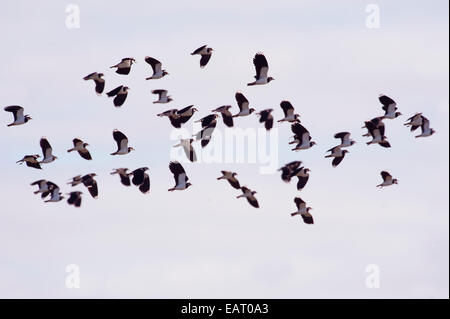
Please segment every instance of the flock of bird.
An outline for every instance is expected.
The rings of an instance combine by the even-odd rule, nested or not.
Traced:
[[[192,145],[193,141],[200,141],[202,148],[206,147],[211,139],[220,114],[225,126],[233,127],[235,118],[248,116],[255,112],[266,130],[271,130],[274,124],[273,109],[265,109],[258,112],[250,106],[249,100],[240,92],[236,92],[235,97],[240,112],[231,114],[231,105],[224,105],[212,110],[210,114],[196,121],[201,124],[202,129],[190,139],[182,139],[175,147],[182,147],[188,159],[196,163],[197,157]],[[396,102],[385,94],[378,97],[384,114],[365,122],[363,128],[367,129],[366,137],[371,137],[367,144],[377,144],[385,148],[392,147],[386,138],[384,120],[392,120],[402,115],[398,110]],[[301,124],[300,115],[295,113],[293,105],[286,99],[279,104],[285,116],[278,123],[286,122],[291,123],[292,139],[293,151],[306,150],[316,145],[307,129]],[[119,175],[121,184],[128,187],[133,183],[144,195],[150,191],[150,178],[147,172],[149,167],[140,167],[128,173],[128,168],[116,168],[110,173]],[[302,161],[293,161],[280,168],[282,181],[289,183],[292,178],[297,178],[297,190],[301,191],[308,182],[310,170],[302,165]],[[356,143],[349,132],[339,132],[333,136],[341,142],[327,151],[331,153],[324,158],[332,158],[332,166],[336,167],[342,162],[350,147]],[[48,140],[44,137],[39,140],[44,159],[39,160],[40,155],[26,155],[16,163],[24,163],[29,167],[41,169],[41,164],[49,164],[57,159]],[[170,109],[156,115],[160,117],[167,117],[174,128],[179,128],[190,120],[198,110],[192,104],[182,109]],[[224,170],[218,180],[227,180],[232,187],[243,192],[236,198],[246,198],[250,205],[258,209],[259,204],[255,196],[256,192],[241,184],[236,177],[237,173]],[[252,60],[256,71],[255,80],[247,84],[248,86],[265,85],[275,79],[268,75],[269,67],[266,57],[261,53],[257,53]],[[39,187],[34,193],[39,194],[47,202],[58,202],[64,199],[59,186],[48,180],[37,180],[31,184]],[[422,113],[418,113],[408,119],[404,125],[410,127],[411,133],[421,127],[421,133],[415,137],[426,137],[436,133],[430,126],[430,122]],[[169,163],[169,169],[174,176],[175,185],[167,191],[184,190],[191,186],[185,170],[179,162],[174,161]],[[74,176],[68,184],[72,186],[83,184],[93,198],[98,198],[98,188],[95,173]],[[125,155],[134,150],[129,144],[127,136],[116,128],[112,133],[118,149],[110,155]],[[7,126],[15,126],[27,123],[32,119],[29,115],[25,115],[23,107],[14,105],[5,107],[4,110],[13,114],[15,120]],[[160,79],[170,74],[162,66],[161,61],[148,56],[143,59],[152,67],[153,74],[145,80]],[[304,200],[296,196],[294,200],[297,210],[292,216],[300,215],[306,224],[313,224],[314,220]],[[109,97],[114,97],[113,101],[114,107],[120,107],[125,103],[129,88],[125,86],[119,86],[105,94]],[[68,153],[75,151],[85,160],[93,160],[88,148],[89,144],[78,138],[73,138],[73,147],[67,150]],[[105,88],[104,73],[93,72],[82,79],[93,80],[95,84],[95,92],[100,96]],[[193,55],[200,55],[200,67],[204,68],[211,59],[213,49],[205,45],[190,53]],[[137,61],[133,58],[123,58],[120,62],[110,68],[116,68],[116,74],[129,75],[132,65]],[[151,92],[159,97],[152,103],[164,104],[169,103],[173,100],[165,89],[156,89]],[[73,191],[68,194],[67,204],[80,208],[82,200],[82,191]],[[376,187],[391,186],[399,182],[386,171],[381,171],[383,182]]]

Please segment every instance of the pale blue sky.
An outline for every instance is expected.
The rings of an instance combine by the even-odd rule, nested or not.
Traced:
[[[0,297],[46,297],[231,298],[384,298],[448,298],[449,241],[448,118],[449,114],[448,1],[277,1],[200,1],[196,2],[76,1],[81,10],[80,29],[66,29],[65,2],[48,1],[37,4],[26,1],[6,2],[0,14],[2,34],[0,105],[22,104],[34,120],[26,126],[7,128],[11,115],[1,111],[0,140],[5,150],[0,158],[1,169],[0,258]],[[299,194],[293,184],[284,184],[278,175],[259,175],[259,164],[185,164],[194,187],[180,193],[167,193],[173,181],[168,168],[172,129],[166,119],[156,118],[156,114],[169,108],[195,104],[200,111],[197,120],[219,105],[230,104],[237,110],[233,94],[240,89],[257,110],[272,106],[275,118],[281,118],[280,100],[290,99],[319,146],[294,154],[286,143],[291,134],[289,124],[278,125],[280,165],[299,158],[312,170],[309,185]],[[40,178],[50,179],[69,191],[64,182],[77,174],[97,172],[100,196],[96,201],[86,195],[81,210],[63,203],[45,204],[33,195],[29,183]],[[385,123],[392,149],[364,145],[362,122],[382,113],[377,97],[382,92],[394,98],[404,116]],[[149,196],[121,186],[117,177],[108,175],[112,168],[150,166],[151,190]],[[106,91],[124,83],[132,88],[125,104],[119,111],[106,96],[96,97],[92,85],[81,78],[93,71],[105,72]],[[40,137],[46,135],[60,159],[39,171],[14,164],[25,154],[38,153]],[[237,170],[242,183],[258,191],[259,211],[234,197],[239,194],[225,182],[216,180],[221,169]],[[336,144],[332,134],[345,130],[351,131],[357,142],[338,169],[332,167],[324,152]],[[254,72],[251,59],[258,50],[266,53],[275,81],[264,87],[246,87]],[[428,139],[416,139],[402,123],[416,112],[424,112],[438,133]],[[121,157],[109,156],[115,147],[111,134],[115,127],[126,133],[137,152]],[[300,195],[312,208],[316,224],[311,227],[289,216],[295,209],[293,197]],[[149,54],[161,60],[171,75],[159,81],[144,81],[151,69],[142,59]],[[94,159],[91,163],[66,152],[75,136],[90,142]],[[81,289],[65,288],[65,268],[69,263],[81,266]],[[206,69],[198,68],[198,58],[188,54],[206,42],[216,50]],[[367,29],[365,6],[370,3],[380,4],[381,29]],[[381,271],[381,288],[368,290],[365,285],[367,264],[378,264]],[[109,67],[128,55],[138,59],[129,76],[116,75]],[[175,100],[169,105],[153,105],[150,89],[167,88]],[[401,181],[399,185],[382,190],[375,188],[385,168]],[[235,120],[240,128],[260,127],[255,116]]]

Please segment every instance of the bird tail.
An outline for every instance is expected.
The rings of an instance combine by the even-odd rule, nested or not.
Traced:
[[[152,79],[152,77],[148,77],[148,78],[145,79],[148,80]]]
[[[14,123],[10,123],[12,124],[8,124],[7,127],[15,126],[14,125]]]
[[[331,153],[330,155],[326,155],[325,158],[331,158],[332,157]]]
[[[173,188],[168,189],[168,191],[174,191],[175,190],[174,186]]]
[[[299,214],[298,212],[293,212],[295,213],[291,213],[291,216],[295,216]]]
[[[72,149],[67,150],[67,152],[71,152],[74,151],[74,148],[70,148]]]
[[[218,177],[217,180],[220,180],[224,178],[224,176],[220,176],[222,177]]]
[[[279,124],[279,122],[283,122],[285,120],[283,119],[277,121]]]
[[[39,193],[39,191],[35,191],[32,193],[37,194]]]
[[[249,83],[247,83],[247,86],[253,86],[256,84],[253,82]]]

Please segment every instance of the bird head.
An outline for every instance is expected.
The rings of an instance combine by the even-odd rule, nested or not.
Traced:
[[[124,86],[123,89],[126,93],[128,90],[130,90],[130,88],[126,86]]]
[[[305,168],[304,171],[304,173],[309,173],[310,171],[310,169],[309,168]]]
[[[193,108],[192,107],[192,112],[197,112],[198,110],[199,109]]]
[[[234,177],[238,175],[237,173],[233,172],[232,175]]]
[[[309,144],[312,146],[317,145],[317,143],[313,141]]]
[[[210,53],[215,50],[212,48],[207,48],[207,52]]]
[[[430,130],[430,135],[432,135],[437,132],[433,129]]]
[[[393,179],[393,183],[396,184],[398,184],[398,179]]]
[[[87,143],[83,143],[83,147],[86,147],[90,145]]]
[[[308,212],[314,208],[311,207],[307,207],[306,211],[307,209],[307,213]]]
[[[163,70],[162,73],[163,76],[168,75],[170,74],[165,70]]]
[[[167,99],[168,102],[170,102],[174,100],[169,96]]]
[[[145,171],[149,170],[149,168],[147,167],[143,167],[142,170]]]
[[[105,75],[102,73],[98,73],[98,77],[103,77]]]
[[[403,114],[401,112],[396,112],[395,115],[396,119],[399,115],[400,116]]]
[[[186,184],[186,188],[190,187],[191,186],[193,185],[189,182],[187,183]]]
[[[350,145],[352,145],[356,144],[356,141],[352,140],[350,141]]]
[[[256,111],[255,110],[254,108],[250,108],[249,110],[250,114]]]
[[[272,80],[276,80],[272,77],[268,77],[267,80],[268,83],[272,81]]]
[[[136,150],[132,147],[128,147],[128,151],[131,152],[133,149],[133,151]]]

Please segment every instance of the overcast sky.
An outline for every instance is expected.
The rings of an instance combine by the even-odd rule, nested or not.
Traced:
[[[66,3],[59,1],[32,2],[17,1],[1,4],[0,25],[2,32],[0,106],[21,104],[34,120],[20,127],[8,127],[12,115],[2,111],[0,118],[1,157],[0,262],[0,297],[77,298],[82,297],[171,298],[448,298],[449,294],[449,148],[449,126],[448,1],[330,1],[210,1],[181,2],[175,1],[75,1],[80,10],[80,28],[66,28]],[[194,104],[199,111],[194,119],[208,115],[212,109],[225,104],[233,104],[233,114],[238,110],[234,97],[235,91],[242,91],[256,110],[271,107],[277,120],[283,116],[279,101],[289,99],[318,145],[308,151],[290,152],[290,124],[276,124],[277,142],[270,151],[278,167],[293,160],[302,160],[312,171],[307,187],[299,194],[294,183],[282,183],[279,174],[261,174],[262,163],[183,163],[193,186],[185,191],[169,193],[174,181],[168,168],[174,131],[167,120],[155,116],[162,111]],[[62,203],[43,203],[29,184],[42,177],[58,184],[64,193],[73,190],[65,183],[75,175],[97,172],[100,196],[95,201],[81,185],[75,188],[85,192],[81,209]],[[366,146],[362,122],[383,113],[377,98],[381,92],[395,99],[403,116],[386,122],[386,134],[393,147]],[[145,196],[134,187],[124,188],[117,177],[108,175],[112,168],[149,166],[152,190]],[[115,109],[110,98],[95,95],[92,83],[81,78],[94,71],[105,73],[106,91],[126,83],[131,89],[123,108]],[[38,171],[15,163],[26,154],[38,154],[40,138],[46,135],[59,159]],[[322,157],[338,142],[332,137],[338,131],[350,131],[357,142],[338,168],[331,168],[331,160]],[[226,181],[216,181],[222,169],[237,171],[242,184],[256,190],[261,208],[252,208]],[[254,73],[252,58],[257,51],[265,52],[274,81],[264,87],[246,87]],[[402,123],[416,112],[424,112],[437,134],[425,139],[416,139]],[[111,134],[116,127],[125,133],[136,151],[120,158],[109,155],[116,147]],[[300,218],[292,218],[294,196],[301,196],[313,210],[315,225],[305,225]],[[161,60],[170,75],[161,80],[145,81],[152,71],[143,59],[148,55]],[[89,142],[94,161],[85,161],[76,154],[66,152],[75,136]],[[205,70],[189,53],[205,43],[216,49]],[[128,76],[117,75],[110,67],[128,55],[138,60]],[[79,265],[80,289],[68,289],[65,284],[67,264]],[[166,88],[175,100],[167,105],[152,104],[151,89]],[[379,6],[380,28],[368,28],[366,6],[373,2]],[[380,272],[380,288],[366,287],[367,265],[376,265]],[[398,185],[379,190],[380,170],[387,170],[400,180]],[[235,119],[236,127],[261,128],[256,116]],[[225,135],[224,125],[220,122],[216,133]],[[195,134],[191,121],[184,128]]]

